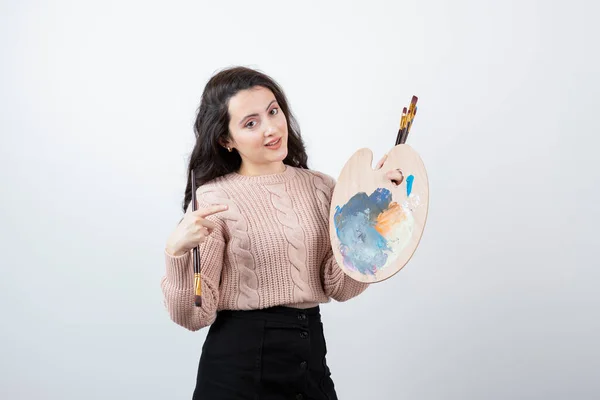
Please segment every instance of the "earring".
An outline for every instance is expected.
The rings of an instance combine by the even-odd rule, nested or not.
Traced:
[[[232,151],[231,147],[228,146],[227,148],[228,152],[231,152]]]

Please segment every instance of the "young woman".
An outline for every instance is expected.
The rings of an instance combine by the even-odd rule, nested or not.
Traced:
[[[331,300],[346,301],[361,294],[369,285],[351,279],[337,265],[330,243],[328,226],[330,201],[335,182],[329,175],[308,169],[305,147],[283,91],[274,80],[260,72],[241,66],[220,71],[210,79],[203,92],[195,124],[196,143],[190,158],[188,176],[195,171],[198,209],[191,212],[191,184],[188,180],[183,203],[185,215],[168,239],[165,251],[166,273],[161,282],[166,307],[173,322],[193,331],[210,326],[201,354],[193,399],[337,399],[326,358],[326,347],[319,305]],[[202,307],[194,306],[194,283],[191,250],[198,245],[202,269]],[[392,171],[387,174],[390,179],[399,179],[399,173]]]

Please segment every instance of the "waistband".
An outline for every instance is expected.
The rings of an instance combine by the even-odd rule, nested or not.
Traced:
[[[252,310],[222,310],[217,313],[218,318],[228,317],[241,318],[274,319],[292,319],[303,320],[307,318],[313,319],[314,318],[320,319],[320,307],[318,306],[304,309],[284,306],[275,306],[267,308]]]

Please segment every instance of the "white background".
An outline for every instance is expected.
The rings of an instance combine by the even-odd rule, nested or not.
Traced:
[[[600,167],[598,162],[599,6],[593,1],[370,1],[366,2],[200,1],[175,2],[127,1],[2,1],[0,8],[0,104],[1,264],[0,398],[5,399],[190,399],[205,330],[192,333],[172,323],[163,307],[159,281],[164,272],[163,251],[165,240],[180,218],[187,157],[193,144],[192,124],[204,84],[216,70],[236,64],[259,68],[282,84],[307,142],[310,167],[337,177],[347,159],[362,146],[373,150],[375,162],[393,145],[402,107],[419,95],[419,110],[408,141],[424,160],[430,180],[430,213],[422,242],[410,263],[398,274],[348,302],[323,305],[329,361],[340,399],[351,399],[591,399],[600,396],[599,244],[598,240]]]

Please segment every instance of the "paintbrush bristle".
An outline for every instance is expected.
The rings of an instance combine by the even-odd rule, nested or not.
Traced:
[[[202,306],[202,297],[197,295],[196,295],[194,300],[195,306],[200,307]]]

